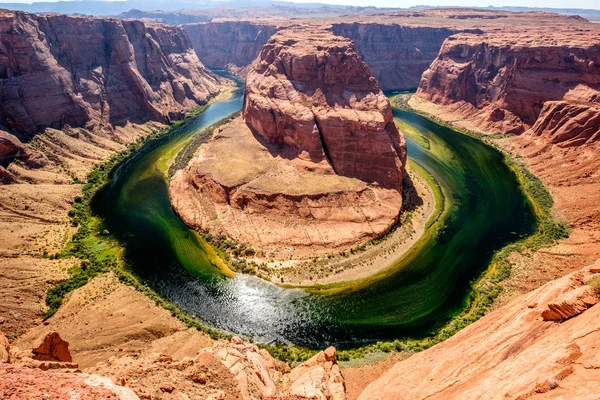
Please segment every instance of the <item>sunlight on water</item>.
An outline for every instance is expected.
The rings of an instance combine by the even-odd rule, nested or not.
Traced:
[[[469,283],[486,268],[494,251],[521,235],[531,232],[534,218],[513,174],[503,162],[501,154],[477,140],[460,134],[411,113],[395,111],[395,118],[412,132],[407,141],[409,157],[432,174],[439,183],[444,194],[443,232],[431,232],[415,251],[397,261],[394,269],[352,291],[335,294],[311,294],[295,289],[284,289],[254,277],[238,274],[233,278],[224,278],[211,262],[212,252],[176,215],[170,205],[166,183],[157,165],[160,159],[197,132],[241,109],[241,90],[232,100],[213,104],[202,114],[195,118],[193,128],[149,144],[142,151],[119,166],[112,174],[110,184],[94,198],[93,207],[126,248],[126,258],[131,271],[162,295],[202,322],[217,328],[265,342],[292,343],[322,348],[332,344],[342,348],[378,340],[393,339],[408,334],[424,332],[459,310],[469,292]]]

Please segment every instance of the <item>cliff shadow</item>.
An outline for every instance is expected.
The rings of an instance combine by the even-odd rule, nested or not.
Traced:
[[[399,213],[411,212],[424,205],[424,201],[418,193],[412,179],[406,171],[403,177],[402,190],[402,194],[403,200],[402,207]]]

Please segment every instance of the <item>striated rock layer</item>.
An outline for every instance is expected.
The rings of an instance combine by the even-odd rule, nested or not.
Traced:
[[[533,135],[546,137],[548,142],[571,146],[596,141],[600,136],[600,30],[591,28],[570,31],[563,28],[551,32],[547,30],[533,29],[518,33],[504,31],[478,35],[462,33],[448,38],[444,43],[437,58],[423,75],[416,96],[443,106],[458,117],[465,119],[473,128],[489,133],[522,133],[528,130]]]
[[[501,308],[464,329],[448,340],[396,364],[385,374],[366,388],[358,400],[399,399],[541,399],[560,398],[595,399],[600,396],[600,389],[596,383],[600,377],[600,361],[597,350],[597,344],[600,339],[600,314],[598,285],[589,286],[600,279],[600,259],[595,265],[549,283]]]
[[[248,75],[243,110],[244,122],[239,118],[218,130],[211,142],[200,149],[187,167],[175,175],[170,186],[172,204],[187,224],[217,235],[224,233],[237,241],[272,253],[274,257],[302,256],[310,253],[323,254],[385,234],[396,221],[402,204],[401,190],[406,158],[406,146],[393,121],[389,102],[348,39],[337,37],[325,29],[304,27],[279,31],[264,48]]]
[[[182,116],[184,112],[199,103],[204,103],[219,91],[219,79],[202,65],[193,50],[186,34],[181,28],[133,21],[48,15],[38,15],[21,12],[1,11],[0,17],[0,125],[24,140],[49,127],[60,129],[67,125],[91,129],[106,128],[131,122],[141,123],[150,120],[164,121]]]

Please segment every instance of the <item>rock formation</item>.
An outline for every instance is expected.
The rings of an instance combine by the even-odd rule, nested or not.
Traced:
[[[296,367],[291,372],[289,378],[290,382],[289,393],[304,398],[313,398],[321,400],[346,400],[344,381],[336,361],[336,349],[333,347],[329,347]]]
[[[599,301],[598,284],[591,288],[588,284],[600,278],[600,259],[596,264],[547,284],[484,317],[444,342],[398,363],[364,390],[358,400],[399,399],[472,399],[579,398],[597,398],[600,394],[600,389],[595,383],[600,377],[598,354],[596,349],[600,334],[600,307],[592,306]]]
[[[0,364],[0,398],[8,400],[68,399],[92,400],[96,399],[119,400],[140,400],[131,389],[114,384],[110,379],[96,375],[82,374],[82,373],[47,371],[9,364]]]
[[[417,94],[421,98],[446,107],[458,117],[468,120],[475,128],[487,133],[522,133],[531,128],[531,134],[546,137],[549,142],[575,145],[600,139],[600,130],[598,122],[600,118],[600,31],[596,29],[567,30],[563,28],[552,32],[547,30],[533,29],[518,33],[504,31],[477,35],[463,33],[452,36],[445,41],[438,57],[423,75]]]
[[[228,342],[220,341],[209,347],[202,348],[196,355],[177,358],[165,353],[145,353],[135,356],[113,357],[106,363],[102,363],[89,370],[93,373],[108,376],[115,382],[125,382],[140,398],[150,398],[177,399],[186,396],[190,398],[238,400],[283,399],[289,395],[296,399],[345,400],[344,383],[336,359],[336,352],[334,347],[319,353],[311,359],[291,370],[288,365],[274,359],[268,352],[234,337]]]
[[[245,21],[226,21],[217,22],[190,24],[183,25],[198,56],[206,66],[226,69],[243,77],[247,74],[248,68],[260,52],[263,46],[275,32],[279,29],[277,25],[264,23]]]
[[[387,99],[380,91],[377,81],[371,75],[369,69],[356,53],[350,40],[334,36],[324,30],[317,30],[307,33],[306,28],[289,29],[272,38],[263,49],[259,58],[248,75],[243,110],[243,117],[250,128],[267,143],[281,145],[286,151],[307,162],[329,165],[336,174],[360,179],[367,182],[376,182],[385,187],[400,189],[406,155],[406,149],[392,119],[391,108]]]
[[[402,202],[401,192],[406,150],[404,140],[393,122],[390,104],[349,40],[335,36],[323,28],[302,28],[281,30],[265,46],[248,75],[243,110],[244,122],[239,119],[217,130],[212,141],[201,148],[188,166],[173,177],[170,190],[173,206],[187,223],[216,235],[223,233],[240,242],[270,252],[288,251],[275,256],[280,257],[312,252],[322,253],[329,252],[384,234],[396,222]]]
[[[57,332],[53,332],[46,335],[41,341],[32,351],[33,355],[33,359],[44,361],[53,361],[70,362],[72,361],[72,357],[69,351],[69,343],[63,340]]]
[[[134,21],[49,15],[38,15],[21,12],[1,11],[0,17],[0,125],[24,140],[49,127],[59,129],[66,126],[85,127],[91,130],[134,122],[138,123],[150,120],[164,121],[179,117],[194,105],[204,103],[219,91],[219,79],[202,65],[193,50],[185,32],[180,28]]]

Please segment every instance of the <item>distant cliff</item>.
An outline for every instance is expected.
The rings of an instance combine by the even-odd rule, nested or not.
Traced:
[[[37,15],[20,12],[2,11],[0,15],[0,126],[25,141],[48,127],[60,129],[66,125],[91,129],[106,128],[131,122],[144,122],[150,120],[164,121],[182,116],[184,112],[199,103],[204,103],[219,91],[219,78],[204,67],[194,52],[187,36],[181,28],[133,21],[53,15]]]
[[[417,87],[422,74],[436,57],[444,40],[459,30],[433,27],[412,27],[393,24],[363,23],[340,23],[331,25],[331,29],[335,35],[345,37],[354,41],[358,53],[369,66],[373,75],[379,82],[382,89],[413,89]],[[246,21],[228,21],[184,25],[198,57],[208,66],[228,69],[233,72],[245,76],[251,63],[259,54],[263,46],[281,26],[274,24],[257,23]]]
[[[354,41],[358,53],[369,66],[373,75],[378,80],[382,90],[395,89],[412,89],[417,88],[422,74],[437,56],[441,46],[445,39],[458,31],[454,29],[427,27],[412,27],[393,24],[363,23],[341,23],[332,25],[333,34],[346,37]]]
[[[194,49],[202,62],[211,67],[223,68],[245,76],[246,69],[259,54],[263,46],[279,28],[275,25],[255,23],[244,21],[230,21],[228,22],[203,23],[183,25],[189,36]]]

